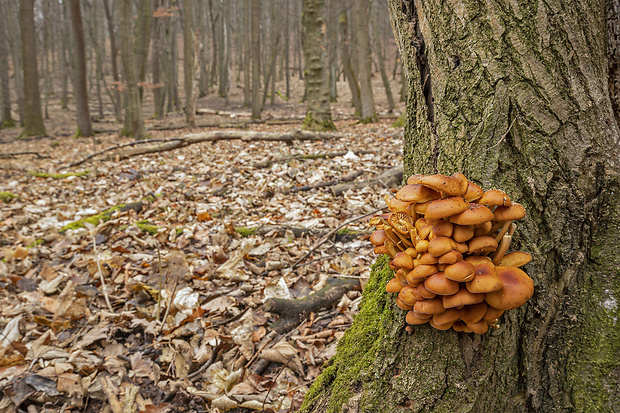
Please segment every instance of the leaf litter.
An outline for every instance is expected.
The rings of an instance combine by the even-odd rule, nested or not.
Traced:
[[[303,318],[293,329],[281,335],[269,327],[278,317],[261,309],[266,298],[297,300],[325,287],[329,278],[367,279],[373,255],[367,222],[371,215],[355,221],[330,234],[344,222],[382,207],[390,188],[380,183],[346,191],[341,197],[333,195],[329,187],[299,188],[337,180],[361,170],[361,182],[402,163],[402,130],[391,127],[389,119],[368,127],[347,121],[336,122],[344,138],[318,141],[270,142],[217,141],[121,160],[95,160],[61,178],[35,176],[32,172],[52,172],[101,148],[126,142],[114,135],[98,135],[95,140],[61,138],[2,143],[3,153],[32,150],[51,157],[0,161],[0,191],[15,195],[0,203],[0,412],[105,411],[109,412],[230,411],[296,411],[310,385],[335,351],[338,340],[355,317],[361,291],[348,291],[333,308],[321,308]],[[290,131],[291,125],[254,125],[251,130],[275,132]],[[153,138],[174,136],[184,131],[152,131]],[[99,219],[88,219],[105,211],[112,211]],[[332,157],[313,157],[325,153],[341,153]],[[70,224],[87,218],[81,228]],[[139,207],[113,209],[128,204]]]

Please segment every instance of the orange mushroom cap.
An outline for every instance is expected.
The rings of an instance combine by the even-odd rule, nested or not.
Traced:
[[[465,261],[461,261],[450,265],[444,270],[444,274],[447,278],[457,282],[466,282],[471,280],[475,275],[475,266],[471,262]]]
[[[497,309],[508,310],[517,308],[521,306],[532,297],[534,289],[534,284],[532,279],[523,271],[519,268],[513,267],[506,267],[499,266],[495,267],[497,274],[503,285],[502,289],[498,291],[486,294],[485,301],[491,306]]]
[[[482,197],[478,201],[479,205],[480,204],[492,206],[511,206],[511,201],[507,194],[504,191],[496,189],[486,191]]]
[[[421,184],[434,190],[439,191],[451,196],[460,196],[466,193],[468,181],[462,174],[456,174],[451,177],[438,174],[436,175],[431,175],[427,176],[423,175],[414,175],[409,177],[407,181],[408,184]]]
[[[440,194],[432,189],[427,187],[420,184],[408,184],[410,185],[403,186],[395,195],[396,198],[402,201],[407,202],[423,203],[432,200],[441,198]]]
[[[435,294],[440,295],[453,295],[459,291],[459,283],[450,279],[446,278],[443,272],[438,272],[425,279],[424,283],[424,287],[429,291]]]
[[[526,214],[525,208],[520,204],[513,202],[510,206],[506,206],[498,207],[493,212],[495,221],[521,220]]]
[[[442,297],[444,307],[447,309],[448,308],[458,307],[466,305],[476,304],[482,302],[485,298],[485,294],[475,294],[470,292],[465,288],[461,288],[456,294]]]
[[[476,203],[470,203],[468,208],[457,214],[450,216],[450,222],[460,225],[478,225],[483,223],[494,219],[494,214],[490,209],[483,205]]]
[[[496,272],[495,267],[491,262],[483,262],[475,266],[475,275],[473,279],[466,283],[466,289],[473,293],[488,293],[501,290],[502,288],[502,284]]]
[[[438,297],[432,299],[421,301],[417,301],[413,307],[416,313],[433,314],[439,314],[445,311],[445,309],[442,303],[442,299]]]
[[[460,319],[468,323],[476,323],[482,320],[487,311],[488,306],[483,300],[483,302],[471,305],[467,305],[463,307],[463,308],[459,310],[460,315]]]
[[[425,220],[436,220],[450,217],[454,215],[462,213],[468,209],[469,205],[463,198],[459,197],[449,197],[451,198],[439,199],[430,202],[425,211]]]

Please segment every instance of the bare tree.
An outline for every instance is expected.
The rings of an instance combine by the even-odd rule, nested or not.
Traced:
[[[353,0],[352,5],[353,33],[355,37],[355,48],[359,71],[361,110],[360,116],[361,122],[366,123],[375,122],[377,118],[374,105],[374,100],[372,88],[371,54],[369,30],[369,20],[370,4],[369,0]]]
[[[19,21],[21,38],[22,60],[22,67],[24,86],[24,109],[23,130],[20,136],[34,136],[45,135],[46,132],[43,120],[39,84],[36,37],[34,15],[34,0],[20,0],[19,15]]]
[[[142,109],[142,105],[139,91],[131,39],[132,39],[132,14],[131,0],[120,0],[120,26],[119,24],[120,35],[121,57],[124,73],[126,91],[125,108],[125,115],[124,126],[121,132],[121,136],[132,136],[136,139],[142,139],[147,136]]]
[[[351,37],[349,34],[349,24],[346,9],[340,14],[339,21],[339,30],[341,42],[342,54],[342,63],[344,75],[347,81],[352,97],[352,105],[354,106],[356,115],[361,115],[362,111],[359,83],[358,82],[356,73],[353,66],[350,44],[351,44]]]
[[[5,128],[14,127],[15,123],[11,114],[11,107],[9,83],[9,66],[8,68],[9,51],[7,45],[8,41],[5,24],[0,27],[0,128]],[[0,22],[5,14],[5,11],[2,2],[0,2]]]
[[[116,119],[119,123],[122,119],[121,108],[120,85],[120,79],[117,60],[118,50],[116,42],[116,33],[114,21],[109,2],[111,0],[104,0],[104,7],[107,23],[109,40],[110,42],[110,57],[112,69],[112,75],[114,82],[113,87],[113,102]]]
[[[196,122],[195,117],[196,108],[195,107],[195,102],[193,98],[194,90],[194,61],[195,57],[193,51],[194,40],[193,25],[192,19],[193,15],[192,0],[183,0],[182,16],[183,38],[183,55],[184,61],[183,65],[184,73],[185,107],[186,122],[191,126],[195,126]]]
[[[325,40],[323,34],[325,30],[325,0],[304,0],[302,14],[303,39],[305,70],[305,81],[307,97],[307,103],[306,116],[303,125],[304,129],[315,130],[331,130],[336,129],[331,117],[328,78],[328,68],[326,54]]]
[[[262,107],[261,103],[260,88],[261,57],[260,36],[260,25],[261,9],[260,0],[251,0],[251,36],[252,70],[252,119],[260,119]]]
[[[80,4],[80,0],[70,0],[69,3],[74,39],[74,55],[75,78],[74,77],[76,100],[77,124],[78,127],[76,136],[92,136],[93,132],[88,103],[86,63],[84,34],[81,9]]]

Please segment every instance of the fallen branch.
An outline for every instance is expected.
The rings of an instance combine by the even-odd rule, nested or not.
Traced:
[[[71,164],[60,167],[59,170],[61,170],[80,165],[85,162],[99,155],[115,150],[131,146],[142,145],[140,144],[159,142],[163,142],[172,140],[174,139],[150,139],[148,140],[140,140],[122,144],[115,145],[111,147],[102,150],[94,153],[78,161]]]
[[[383,172],[374,178],[366,181],[337,184],[330,189],[335,196],[340,196],[350,189],[360,189],[368,186],[372,186],[381,183],[387,187],[391,187],[399,185],[401,183],[403,176],[403,167],[401,165],[389,169]]]
[[[278,314],[281,318],[270,327],[280,334],[282,334],[298,324],[299,320],[313,312],[323,308],[335,305],[345,293],[359,287],[359,280],[343,279],[330,279],[325,287],[318,291],[313,293],[302,299],[292,299],[270,298],[265,301],[262,307],[263,311]]]
[[[276,163],[282,163],[294,160],[324,159],[327,159],[346,155],[349,151],[338,151],[340,152],[322,153],[318,154],[302,155],[291,155],[270,159],[266,161],[258,162],[253,165],[253,167],[258,168],[263,168],[268,167]],[[375,153],[377,151],[365,150],[360,150],[356,151],[351,151],[356,155]]]
[[[364,171],[360,170],[345,176],[339,180],[335,180],[326,182],[322,182],[315,184],[311,185],[307,185],[300,187],[291,188],[289,192],[294,193],[302,191],[306,191],[314,189],[322,188],[336,185],[341,184],[344,182],[349,182],[362,175]]]
[[[0,159],[6,159],[16,157],[16,156],[33,155],[41,159],[52,158],[49,156],[40,155],[39,153],[31,151],[23,151],[25,152],[4,153],[0,153]]]

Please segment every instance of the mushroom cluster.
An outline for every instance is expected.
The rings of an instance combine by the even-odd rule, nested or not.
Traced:
[[[396,304],[406,312],[407,331],[412,331],[412,325],[428,323],[440,330],[452,329],[462,332],[484,334],[491,327],[497,328],[498,319],[504,311],[520,307],[532,296],[534,285],[532,280],[520,267],[531,260],[530,254],[518,251],[507,253],[517,224],[513,222],[526,216],[524,207],[510,200],[506,193],[496,189],[484,191],[459,172],[451,176],[437,175],[414,175],[408,178],[407,185],[397,191],[394,198],[385,197],[390,213],[373,217],[370,223],[378,228],[370,237],[375,253],[389,255],[392,259],[389,266],[395,271],[395,277],[385,286],[388,292],[397,293]]]

